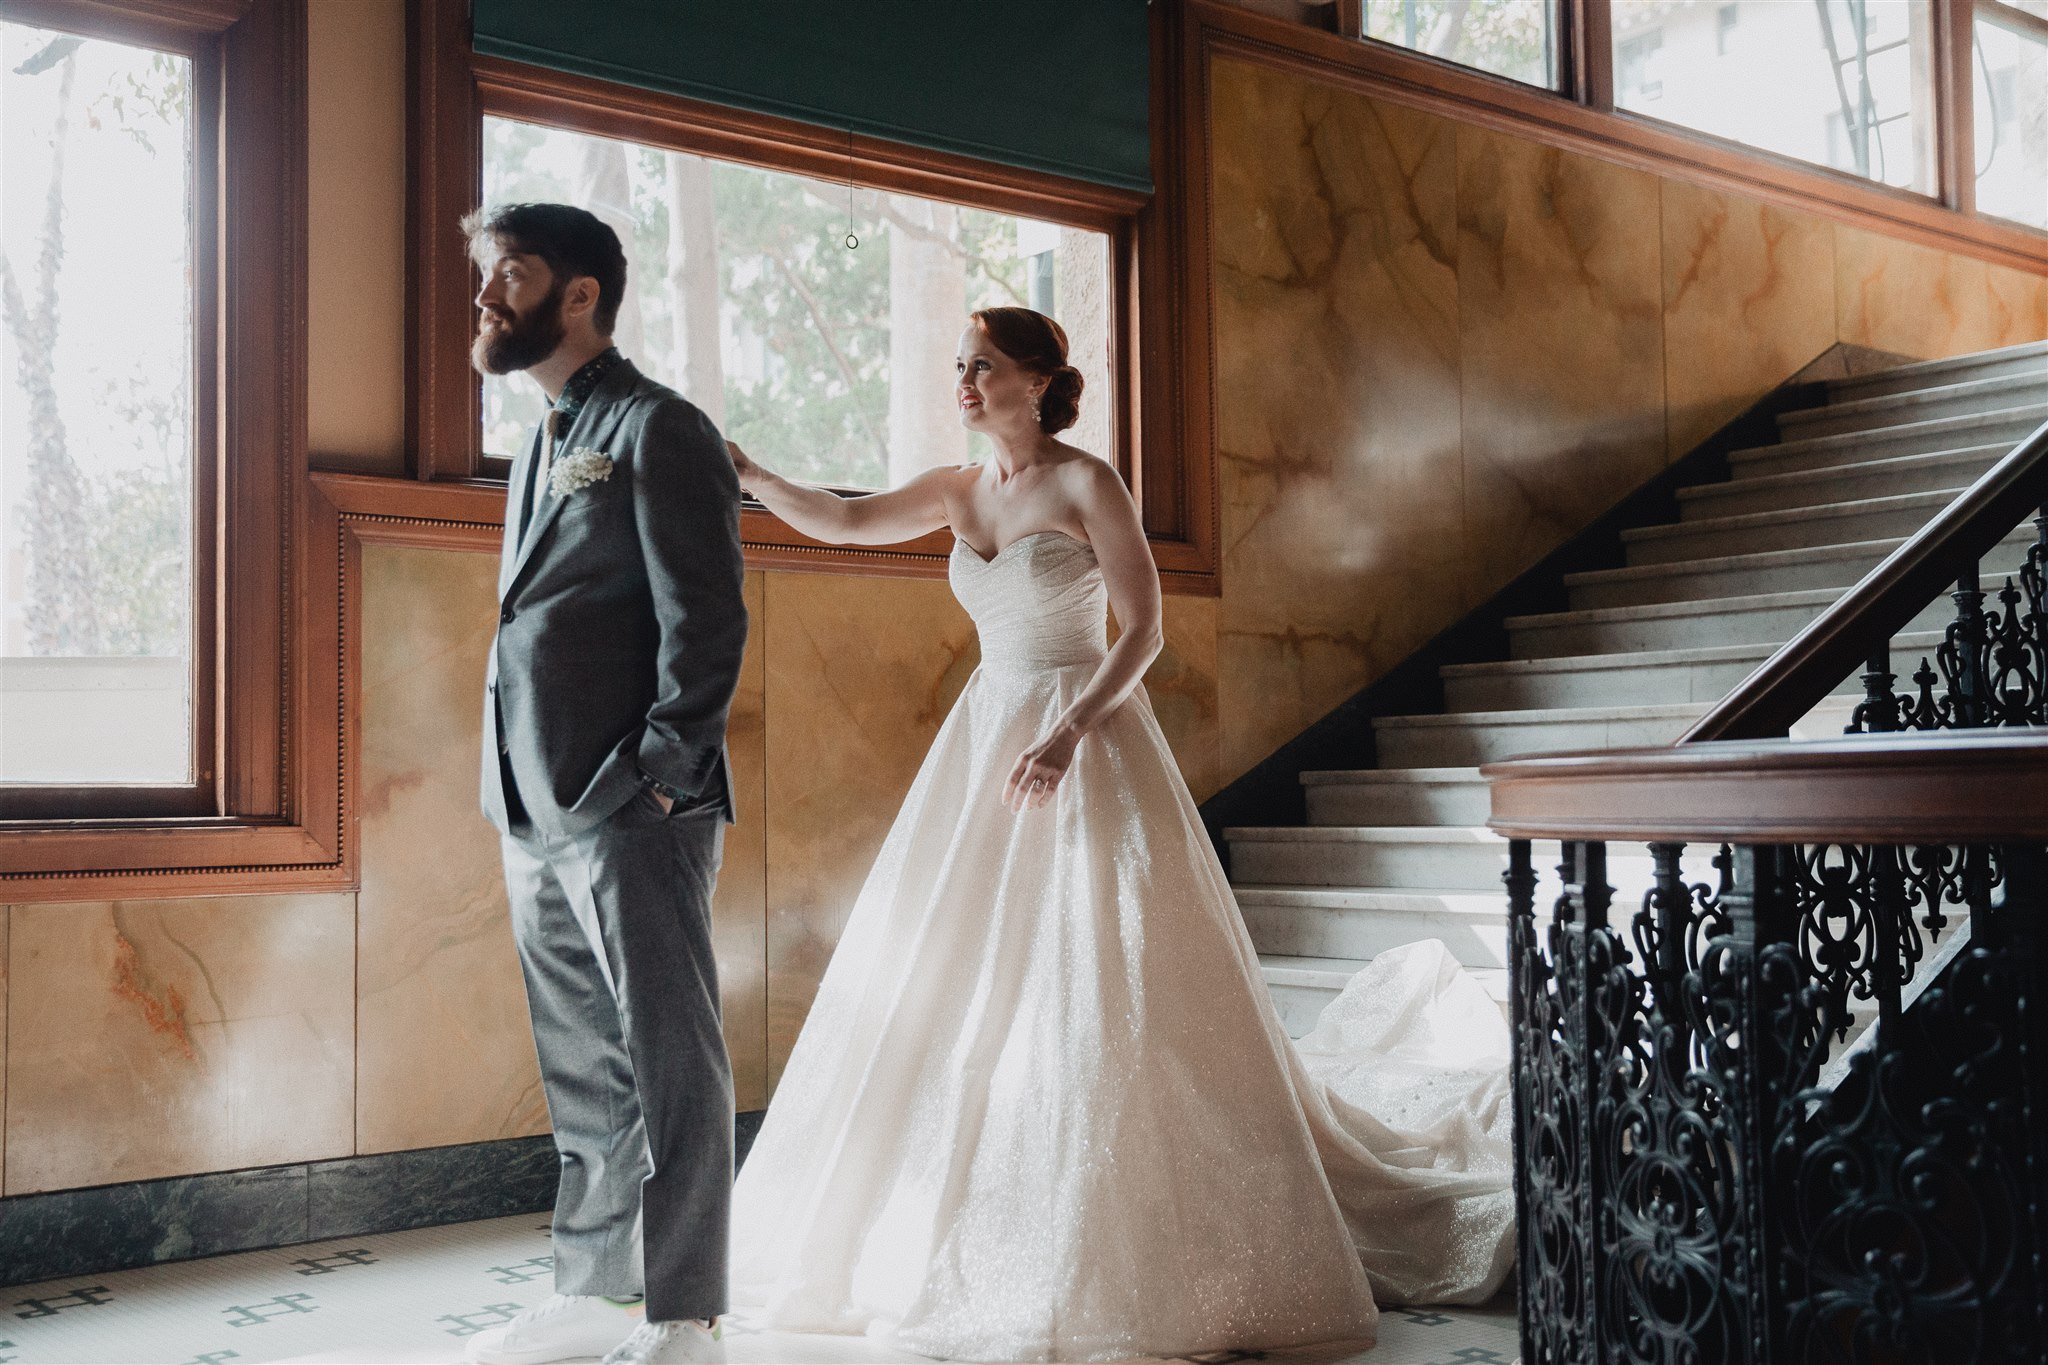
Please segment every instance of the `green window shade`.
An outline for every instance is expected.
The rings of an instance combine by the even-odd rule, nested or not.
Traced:
[[[949,0],[785,0],[753,4],[699,0],[602,0],[572,7],[555,0],[473,0],[474,45],[478,53],[1120,188],[1150,190],[1148,22],[1146,0],[1037,0],[1023,7],[976,7]]]

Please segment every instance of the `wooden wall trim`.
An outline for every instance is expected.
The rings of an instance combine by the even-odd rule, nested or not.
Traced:
[[[300,546],[301,594],[294,629],[299,670],[290,687],[297,716],[293,815],[275,818],[222,817],[184,820],[81,821],[30,831],[0,827],[0,902],[11,903],[347,891],[359,886],[355,758],[361,751],[359,688],[361,657],[361,549],[365,543],[495,555],[501,543],[503,487],[422,484],[410,480],[315,473],[309,480]]]
[[[5,0],[6,19],[13,22],[68,31],[109,30],[187,48],[193,38],[220,34],[248,16],[257,0]]]
[[[1186,0],[1199,45],[1219,55],[1271,66],[1440,116],[1705,187],[1729,191],[1883,234],[2039,274],[2048,274],[2048,233],[1956,211],[1931,197],[1871,182],[1623,111],[1588,108],[1569,97],[1380,44],[1329,33],[1243,10],[1219,0]]]

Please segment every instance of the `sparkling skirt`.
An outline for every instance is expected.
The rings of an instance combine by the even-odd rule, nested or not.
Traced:
[[[1505,1031],[1496,1004],[1433,944],[1388,955],[1353,982],[1298,1053],[1283,1032],[1229,888],[1142,689],[1083,741],[1052,803],[1018,816],[999,800],[1009,769],[1094,676],[1095,661],[1050,668],[983,662],[942,727],[854,905],[734,1193],[734,1295],[773,1330],[871,1334],[925,1355],[978,1360],[1083,1361],[1372,1338],[1376,1301],[1482,1301],[1498,1288],[1511,1258]]]

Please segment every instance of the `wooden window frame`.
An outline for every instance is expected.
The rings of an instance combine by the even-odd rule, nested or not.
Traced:
[[[1556,0],[1565,71],[1552,91],[1360,36],[1363,0],[1337,0],[1335,32],[1323,32],[1239,9],[1221,0],[1188,0],[1200,48],[1300,69],[1371,94],[1468,122],[1717,189],[1729,190],[1905,239],[2040,273],[2048,266],[2048,232],[1976,212],[1974,187],[1971,39],[1978,6],[2018,16],[2027,27],[2040,28],[2042,22],[1995,0],[1929,0],[1921,96],[1928,120],[1921,137],[1933,155],[1935,190],[1924,192],[1891,186],[1613,106],[1612,0]]]
[[[323,685],[307,666],[321,642],[308,639],[293,555],[305,536],[305,0],[7,0],[9,20],[182,53],[194,59],[194,190],[195,758],[201,781],[182,789],[17,787],[0,793],[0,901],[155,894],[197,882],[240,889],[331,881],[341,863],[335,710],[322,711]]]
[[[508,465],[481,452],[480,388],[469,362],[476,278],[454,225],[481,198],[483,118],[501,117],[784,172],[1025,216],[1103,233],[1109,242],[1111,289],[1110,370],[1116,408],[1110,457],[1133,488],[1167,591],[1214,595],[1218,590],[1215,460],[1186,457],[1212,447],[1189,427],[1190,395],[1208,376],[1190,373],[1178,271],[1187,247],[1173,229],[1182,220],[1169,194],[1149,196],[475,54],[464,0],[409,0],[409,68],[412,150],[409,167],[410,300],[408,447],[412,474],[422,481],[504,484]],[[888,547],[827,546],[804,537],[751,501],[742,511],[742,537],[750,566],[910,577],[943,577],[952,537],[944,531]],[[1163,169],[1170,146],[1176,20],[1155,5],[1152,19],[1154,159]]]

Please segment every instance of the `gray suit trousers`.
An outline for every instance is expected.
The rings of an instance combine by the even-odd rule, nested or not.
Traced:
[[[665,816],[653,792],[642,790],[597,825],[573,836],[545,836],[523,820],[502,841],[506,879],[539,1062],[562,1168],[553,1218],[554,1281],[560,1294],[644,1295],[649,1319],[708,1318],[726,1312],[729,1210],[733,1171],[733,1089],[722,1032],[711,932],[711,898],[724,837],[723,805],[713,800],[684,804]]]

